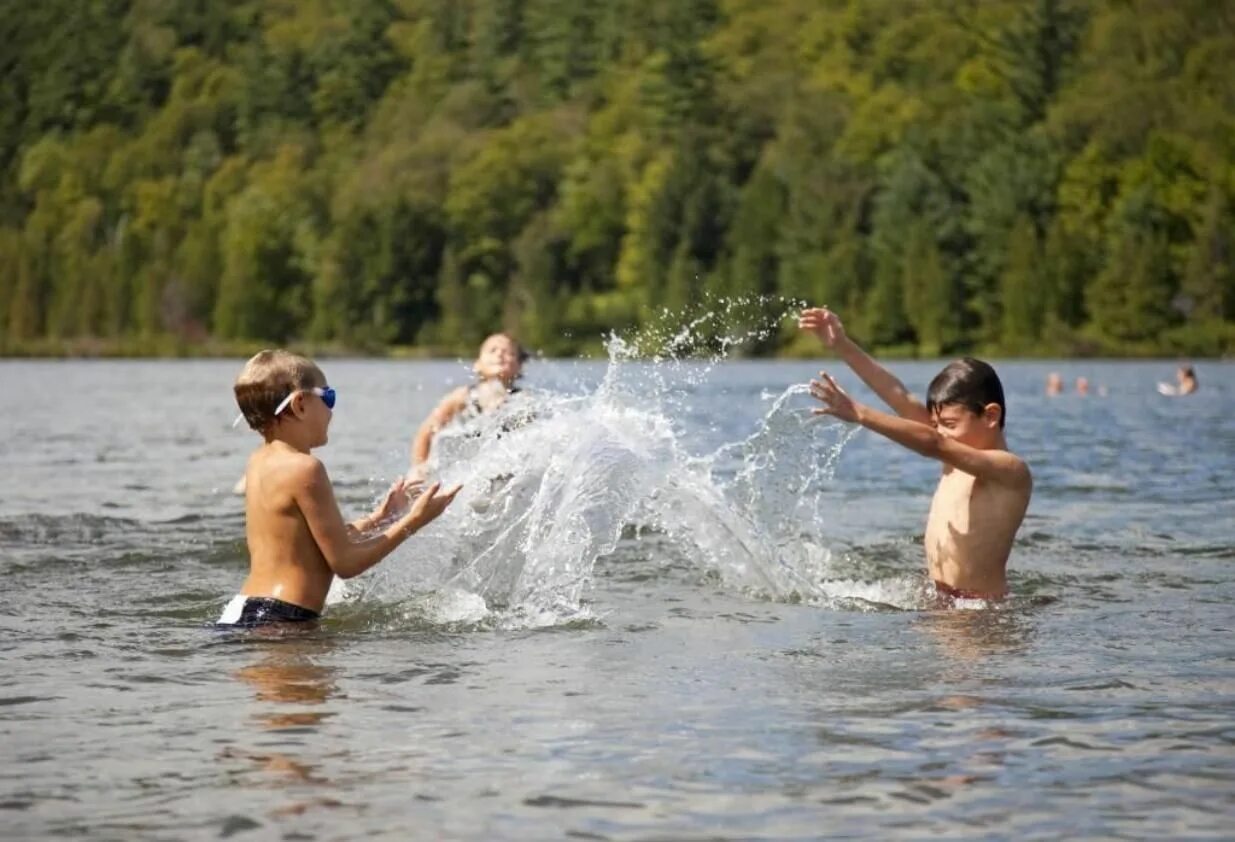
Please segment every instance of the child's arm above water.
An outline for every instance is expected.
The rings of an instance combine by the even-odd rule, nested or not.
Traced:
[[[411,450],[411,475],[415,477],[420,466],[429,459],[433,440],[437,433],[466,407],[468,391],[467,387],[459,387],[448,394],[435,408],[420,426],[413,439]]]
[[[931,424],[931,417],[925,406],[912,395],[900,380],[871,357],[848,337],[838,316],[827,308],[808,308],[799,315],[799,328],[813,333],[827,346],[836,352],[855,373],[891,408],[901,417],[924,424]]]
[[[1011,486],[1021,487],[1031,484],[1031,476],[1028,468],[1022,460],[1006,450],[996,449],[985,450],[969,446],[940,433],[931,425],[893,416],[856,402],[841,389],[829,374],[821,372],[822,381],[811,381],[811,394],[826,405],[824,409],[814,410],[815,414],[831,415],[845,421],[859,424],[909,449],[929,458],[937,459],[973,476]]]
[[[322,463],[309,456],[298,465],[293,479],[295,500],[315,541],[332,571],[341,578],[350,578],[364,572],[376,564],[413,534],[439,516],[459,492],[459,485],[445,493],[440,493],[440,484],[436,483],[425,490],[397,520],[378,533],[367,537],[359,537],[343,519],[335,498],[332,486]]]

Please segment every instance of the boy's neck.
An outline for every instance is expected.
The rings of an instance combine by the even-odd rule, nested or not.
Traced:
[[[312,446],[295,433],[300,432],[284,425],[278,425],[265,436],[266,446],[285,446],[301,453],[308,454]]]

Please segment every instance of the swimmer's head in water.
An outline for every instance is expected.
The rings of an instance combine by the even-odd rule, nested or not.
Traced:
[[[932,380],[927,393],[927,408],[941,432],[963,441],[984,430],[996,431],[1005,427],[1006,405],[1002,385],[993,367],[982,361],[972,358],[962,358],[949,364]]]
[[[473,367],[478,377],[482,380],[500,379],[509,387],[521,376],[522,366],[529,356],[528,352],[510,335],[503,333],[497,333],[487,337],[482,344]]]
[[[238,406],[245,420],[252,429],[265,433],[275,422],[276,414],[298,390],[324,389],[327,385],[326,378],[316,364],[304,357],[281,350],[263,350],[248,360],[235,382],[234,390]]]

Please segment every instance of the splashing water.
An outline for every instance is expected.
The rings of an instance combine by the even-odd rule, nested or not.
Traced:
[[[588,588],[596,560],[613,553],[629,526],[651,532],[677,545],[692,563],[717,575],[727,585],[770,598],[832,603],[839,596],[830,580],[832,555],[826,544],[828,515],[824,494],[841,451],[856,428],[810,415],[806,385],[792,385],[776,397],[751,436],[704,454],[691,454],[680,422],[691,395],[734,350],[771,336],[799,303],[780,301],[781,309],[769,314],[769,299],[741,299],[685,322],[663,313],[661,323],[628,340],[614,335],[608,341],[609,364],[597,389],[585,395],[518,392],[500,409],[464,427],[447,428],[436,438],[433,464],[445,484],[463,483],[463,491],[439,521],[399,551],[415,557],[405,564],[385,564],[366,580],[361,592],[385,599],[411,600],[412,611],[432,623],[490,624],[505,627],[547,626],[589,620]],[[765,312],[754,327],[733,331],[734,318],[750,319],[753,308]]]

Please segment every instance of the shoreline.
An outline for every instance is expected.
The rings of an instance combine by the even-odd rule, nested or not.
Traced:
[[[409,360],[451,360],[471,357],[475,348],[469,343],[412,345],[296,340],[280,343],[267,340],[221,340],[165,334],[152,336],[117,338],[87,337],[8,340],[0,336],[0,359],[245,359],[264,348],[280,347],[313,358],[327,359],[350,358]],[[948,359],[964,356],[994,359],[1051,360],[1235,360],[1235,324],[1217,323],[1200,330],[1181,327],[1163,333],[1155,342],[1119,342],[1082,331],[1033,343],[976,343],[946,348],[905,343],[864,346],[875,358],[900,361]],[[830,356],[815,338],[795,332],[784,332],[779,346],[769,350],[729,347],[727,358],[783,360],[826,358]],[[547,347],[529,347],[534,356],[549,359],[603,359],[608,356],[603,337],[547,343]],[[694,357],[709,358],[707,347]]]
[[[430,361],[450,361],[470,357],[472,352],[466,349],[454,350],[442,347],[392,346],[380,349],[309,343],[211,343],[193,346],[152,348],[142,343],[94,344],[86,349],[70,342],[63,347],[48,347],[42,343],[0,348],[0,361],[178,360],[245,359],[265,347],[283,347],[314,359],[352,359]],[[923,353],[903,347],[885,348],[876,347],[869,352],[878,359],[903,362],[937,360],[968,356],[991,360],[1052,361],[1176,361],[1184,359],[1223,362],[1235,360],[1235,352],[1215,353],[1191,353],[1164,347],[1120,353],[1107,349],[1083,353],[1061,353],[1058,348],[1044,349],[1040,354],[1001,348],[958,349],[950,353]],[[735,361],[788,361],[832,358],[821,347],[807,353],[804,349],[789,347],[772,353],[752,354],[731,353],[728,359]],[[534,358],[549,360],[604,360],[607,355],[600,349],[583,351],[534,354]]]

